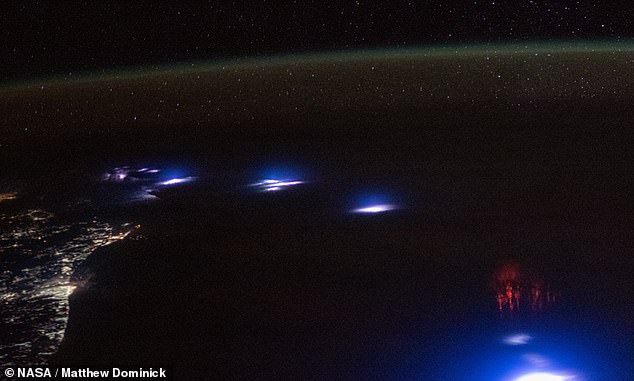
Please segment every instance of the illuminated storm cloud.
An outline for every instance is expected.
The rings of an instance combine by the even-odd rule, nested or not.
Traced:
[[[530,335],[522,333],[518,333],[520,334],[515,334],[507,336],[503,338],[503,342],[508,345],[515,346],[522,345],[526,345],[532,338]]]
[[[352,210],[353,213],[364,214],[373,214],[382,213],[395,210],[399,208],[395,205],[393,204],[376,204],[374,205],[370,205],[365,207],[357,208]]]
[[[116,182],[120,182],[125,180],[130,172],[131,168],[127,166],[120,167],[114,168],[107,172],[102,175],[102,181]]]
[[[398,204],[394,202],[394,198],[385,194],[368,194],[357,197],[354,203],[354,207],[350,211],[351,213],[360,214],[379,214],[397,210],[401,208]]]
[[[255,181],[247,186],[257,192],[276,192],[286,190],[306,183],[305,177],[306,171],[295,166],[285,164],[281,165],[274,165],[258,169],[254,177]]]
[[[545,372],[538,372],[534,373],[530,373],[519,377],[513,381],[571,381],[575,379],[575,376],[557,374]]]
[[[187,177],[183,178],[174,178],[158,183],[158,185],[168,186],[173,185],[180,184],[188,182],[195,180],[195,177]]]
[[[274,192],[283,190],[299,185],[306,183],[302,180],[276,179],[264,179],[255,183],[248,185],[258,191],[265,192]]]
[[[156,181],[156,174],[162,171],[160,169],[144,167],[139,169],[130,166],[114,167],[107,172],[103,173],[101,177],[101,181],[108,182],[141,181],[141,182]]]

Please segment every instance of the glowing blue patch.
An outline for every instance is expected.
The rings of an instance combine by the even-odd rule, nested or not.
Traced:
[[[503,341],[505,344],[513,346],[524,345],[528,344],[528,343],[532,338],[530,335],[522,333],[518,333],[520,334],[516,334],[510,335],[504,338]]]
[[[192,177],[187,177],[185,178],[175,178],[162,182],[159,183],[159,185],[163,185],[167,186],[172,185],[179,184],[192,181],[195,179]]]
[[[514,381],[563,381],[575,379],[573,377],[545,372],[539,372],[527,374],[515,379]]]
[[[290,188],[299,185],[306,183],[300,180],[288,180],[268,179],[264,179],[249,185],[259,191],[266,192],[274,192]]]
[[[292,168],[286,165],[282,165],[280,166],[271,166],[256,171],[256,181],[247,186],[250,187],[259,192],[277,192],[298,186],[306,183],[304,171],[302,171],[296,168]]]
[[[354,203],[356,205],[350,211],[351,213],[364,214],[378,214],[393,211],[401,208],[398,204],[394,202],[394,198],[383,194],[371,194],[358,197]]]
[[[366,207],[358,208],[352,210],[353,213],[370,214],[382,213],[398,209],[399,208],[395,205],[391,204],[379,204],[375,205],[371,205]]]
[[[303,177],[300,172],[303,172],[299,170],[281,166],[274,167],[270,167],[259,171],[258,175],[260,179],[274,180],[272,181],[278,180],[299,179]]]
[[[533,353],[527,353],[522,356],[522,360],[523,360],[532,367],[540,368],[543,369],[551,365],[551,363],[548,358],[545,357],[541,355]]]

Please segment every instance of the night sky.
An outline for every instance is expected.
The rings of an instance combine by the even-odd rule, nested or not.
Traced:
[[[531,0],[510,1],[498,0],[462,2],[452,1],[429,2],[396,0],[380,2],[367,0],[336,2],[302,0],[286,1],[205,1],[194,2],[118,1],[101,2],[95,1],[68,2],[11,0],[1,4],[2,31],[0,35],[0,80],[19,80],[30,77],[105,69],[112,67],[144,64],[162,64],[194,60],[311,51],[343,50],[372,47],[393,48],[432,45],[567,40],[627,40],[632,36],[634,11],[615,2]]]

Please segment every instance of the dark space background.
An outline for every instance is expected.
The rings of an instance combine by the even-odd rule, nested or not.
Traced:
[[[0,5],[1,32],[0,37],[0,79],[27,78],[32,75],[62,74],[114,66],[163,63],[234,56],[373,47],[399,47],[421,45],[459,44],[477,42],[520,42],[529,40],[628,39],[632,37],[634,14],[631,5],[621,2],[528,0],[446,1],[377,1],[367,0],[336,2],[305,0],[283,1],[133,1],[78,1],[70,2],[9,0]]]

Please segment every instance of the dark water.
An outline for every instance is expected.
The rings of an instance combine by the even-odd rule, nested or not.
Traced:
[[[93,254],[75,276],[81,287],[71,303],[76,314],[68,329],[69,337],[57,361],[76,361],[96,364],[109,362],[176,363],[180,378],[203,379],[209,371],[220,377],[310,378],[467,380],[472,379],[513,380],[523,372],[548,372],[578,379],[627,379],[630,373],[631,304],[628,297],[632,264],[612,257],[603,259],[600,269],[591,252],[604,244],[603,227],[550,222],[538,224],[481,216],[471,219],[425,213],[412,206],[383,214],[350,214],[347,209],[329,207],[343,192],[329,193],[337,186],[314,183],[276,193],[224,193],[205,185],[175,188],[162,194],[163,200],[152,213],[144,216],[143,239],[122,242]],[[521,279],[512,287],[524,287],[515,310],[498,304],[497,276],[506,263],[517,263]],[[513,335],[527,335],[521,344],[509,345],[504,340]],[[535,289],[557,296],[553,300],[532,298]]]

